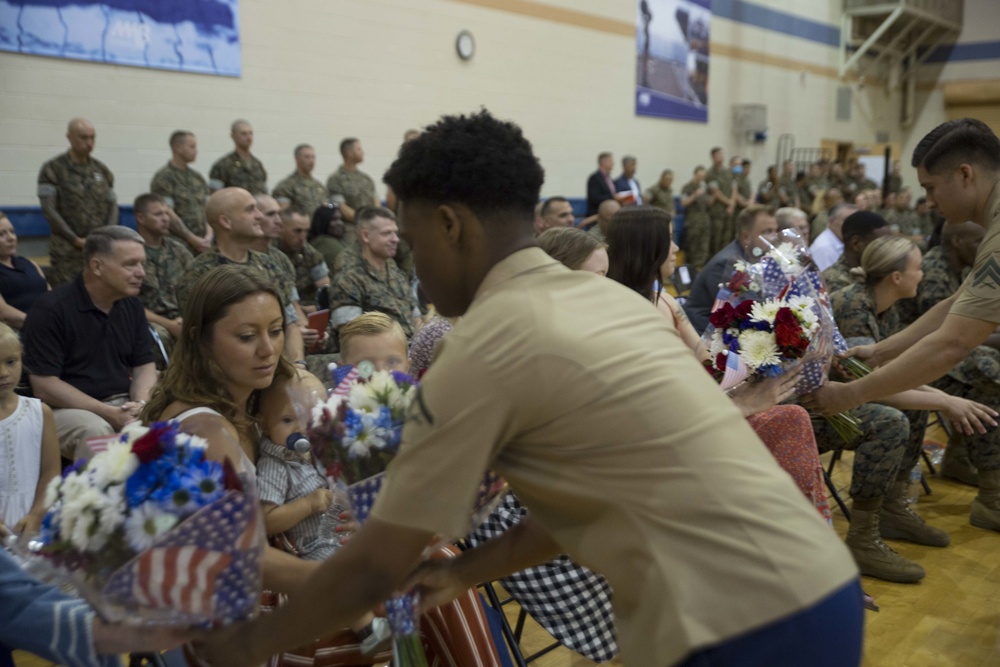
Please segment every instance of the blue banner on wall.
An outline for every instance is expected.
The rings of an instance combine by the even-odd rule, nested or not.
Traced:
[[[0,50],[125,65],[231,76],[239,76],[241,69],[238,12],[238,0],[0,0]]]
[[[635,105],[636,114],[701,122],[707,122],[708,110],[709,42],[711,21],[711,0],[637,0],[637,18],[636,61],[637,81]]]

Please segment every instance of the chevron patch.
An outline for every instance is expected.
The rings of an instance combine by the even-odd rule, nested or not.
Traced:
[[[975,269],[970,290],[973,295],[981,297],[992,298],[1000,296],[1000,262],[998,262],[997,255],[993,254],[982,265]]]

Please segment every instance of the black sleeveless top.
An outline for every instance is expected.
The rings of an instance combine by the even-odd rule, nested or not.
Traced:
[[[37,297],[48,290],[45,278],[41,276],[31,261],[24,257],[16,255],[12,257],[13,269],[0,262],[0,295],[11,306],[26,313],[34,303]]]

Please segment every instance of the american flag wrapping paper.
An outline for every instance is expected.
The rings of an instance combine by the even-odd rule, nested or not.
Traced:
[[[263,543],[263,526],[256,496],[243,492],[231,491],[217,501],[201,509],[113,574],[103,590],[103,595],[110,601],[128,608],[165,610],[188,622],[208,621],[225,623],[248,617],[256,609],[261,589],[261,562]]]

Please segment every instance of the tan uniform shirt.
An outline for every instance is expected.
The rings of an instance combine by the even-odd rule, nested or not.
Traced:
[[[571,558],[606,576],[613,589],[616,624],[625,665],[671,666],[689,654],[809,607],[857,576],[853,561],[840,540],[807,501],[665,319],[639,295],[607,279],[567,269],[535,247],[513,254],[490,270],[466,314],[442,343],[411,408],[398,455],[372,513],[381,520],[452,536],[463,535],[482,472],[491,466],[506,478],[519,498]]]
[[[987,203],[986,211],[990,221],[985,237],[979,246],[972,271],[965,283],[962,292],[949,311],[954,314],[1000,324],[1000,182],[994,188]]]

